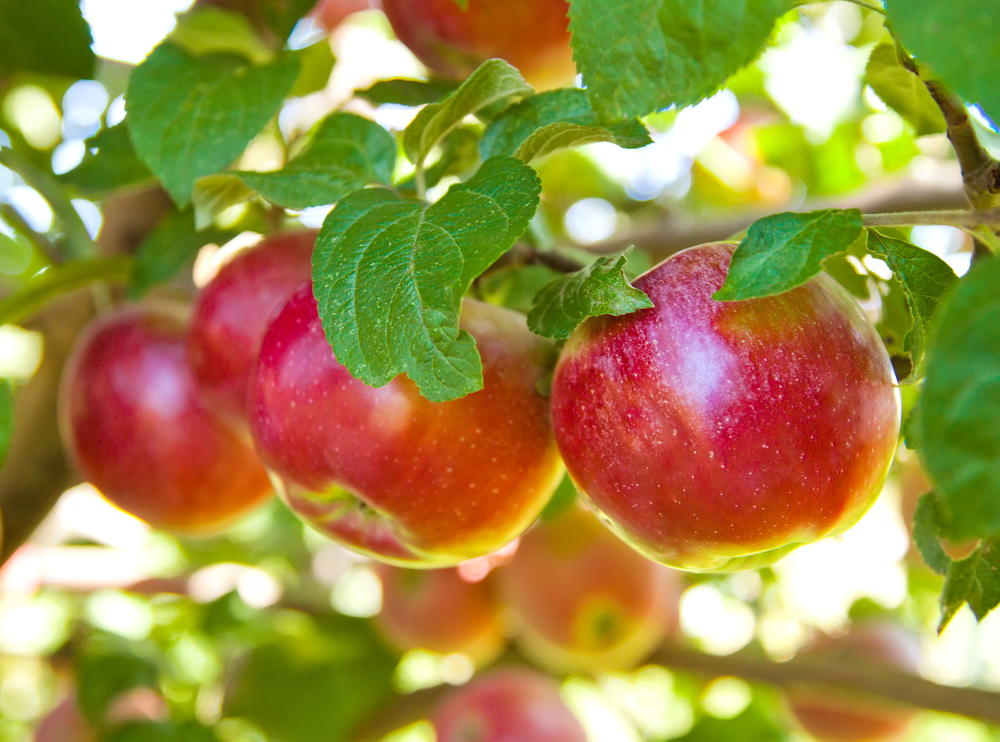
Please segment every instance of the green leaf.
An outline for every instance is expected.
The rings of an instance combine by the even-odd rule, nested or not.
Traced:
[[[93,41],[88,23],[82,16],[79,0],[38,0],[31,2],[20,0],[0,0],[0,76],[19,70],[77,78],[93,78],[96,58],[91,48]]]
[[[930,492],[921,496],[918,500],[913,519],[913,540],[925,562],[931,570],[941,575],[946,575],[951,565],[952,560],[945,551],[942,540],[947,531],[947,525],[938,505],[938,500],[936,492]]]
[[[313,263],[314,289],[326,335],[339,360],[357,379],[374,386],[382,386],[404,371],[431,401],[449,401],[482,388],[481,362],[470,334],[457,328],[461,299],[471,282],[508,249],[525,230],[539,203],[540,185],[535,171],[514,158],[495,158],[486,162],[469,182],[453,186],[435,205],[404,199],[385,189],[360,190],[342,199],[326,219],[317,240]]]
[[[421,80],[402,78],[377,81],[367,89],[355,91],[355,95],[375,105],[391,104],[415,107],[439,101],[456,90],[460,83],[456,81],[439,78],[435,78],[428,80]]]
[[[908,242],[890,237],[874,230],[869,230],[868,247],[872,253],[886,262],[899,281],[906,298],[912,318],[912,326],[906,336],[904,348],[910,355],[912,363],[911,381],[922,378],[925,368],[925,351],[927,342],[932,330],[937,308],[943,296],[958,283],[958,278],[951,267],[939,257]]]
[[[824,259],[832,255],[847,251],[863,234],[862,213],[856,209],[847,210],[830,209],[805,213],[784,213],[762,218],[750,226],[747,236],[734,253],[727,278],[722,288],[713,294],[713,298],[722,301],[742,300],[776,295],[799,286],[821,272]]]
[[[103,742],[220,742],[218,738],[211,729],[195,722],[157,722],[147,721],[139,722],[133,721],[114,728],[103,738]]]
[[[196,183],[192,199],[198,213],[198,228],[209,224],[223,209],[246,200],[255,192],[273,203],[284,207],[298,209],[335,203],[344,196],[371,183],[391,184],[398,146],[392,136],[376,123],[353,114],[336,112],[318,125],[307,148],[277,172],[262,172],[237,171],[203,178]]]
[[[13,436],[14,424],[14,396],[12,386],[8,380],[0,380],[0,469],[4,465]]]
[[[711,94],[724,84],[728,77],[752,61],[763,48],[777,19],[798,4],[793,0],[637,0],[626,3],[616,0],[570,0],[570,27],[575,58],[594,108],[604,123],[647,114],[673,105],[684,106],[695,103]]]
[[[176,27],[169,37],[169,41],[194,56],[204,56],[212,54],[230,54],[242,57],[251,63],[260,64],[273,60],[274,53],[260,37],[244,14],[214,6],[206,6],[180,16]]]
[[[292,31],[297,24],[316,4],[316,0],[270,0],[266,2],[255,2],[250,5],[259,9],[268,25],[280,40],[287,40]]]
[[[952,562],[948,571],[941,598],[942,616],[939,626],[939,633],[944,630],[957,611],[967,602],[979,621],[1000,604],[1000,541],[995,539],[983,542],[967,559]]]
[[[554,280],[539,291],[527,318],[529,328],[537,334],[547,337],[564,339],[568,337],[579,324],[589,317],[605,315],[619,316],[654,306],[644,292],[630,285],[624,270],[630,248],[624,252],[600,257],[588,266]]]
[[[88,286],[97,281],[120,283],[128,281],[132,274],[133,260],[132,256],[116,256],[83,261],[74,261],[49,267],[30,279],[16,292],[0,300],[0,324],[16,323],[28,318],[52,301],[67,292]]]
[[[886,0],[886,11],[893,28],[909,52],[967,101],[980,103],[992,118],[1000,117],[1000,88],[996,84],[996,65],[1000,55],[1000,38],[992,31],[1000,14],[1000,0],[952,0],[945,2],[938,0]]]
[[[181,206],[188,204],[196,178],[221,171],[237,157],[275,114],[296,80],[300,66],[297,56],[286,55],[267,65],[251,66],[229,57],[195,58],[169,43],[162,43],[132,72],[127,93],[129,115],[126,119],[137,155],[161,181],[174,200]]]
[[[530,264],[510,266],[491,271],[480,278],[477,287],[484,300],[526,314],[531,310],[534,298],[542,288],[562,275],[547,266]]]
[[[12,233],[7,235],[4,230],[0,232],[0,273],[13,276],[21,274],[30,266],[33,255],[32,243],[24,236]],[[0,218],[0,231],[4,228],[5,224]]]
[[[596,114],[587,99],[585,90],[563,89],[537,94],[509,107],[488,126],[480,145],[483,158],[504,155],[513,155],[527,162],[561,149],[597,142],[612,142],[624,148],[638,148],[652,143],[648,130],[640,120],[634,119],[617,122],[607,127],[599,126]]]
[[[324,89],[328,83],[336,60],[331,45],[325,37],[320,41],[300,50],[293,52],[299,57],[301,65],[301,71],[295,84],[289,94],[294,97],[301,97]]]
[[[577,500],[577,490],[568,474],[563,476],[563,478],[543,510],[539,517],[543,521],[550,521],[555,519],[566,512],[573,507]]]
[[[475,126],[462,126],[452,131],[441,144],[441,156],[425,170],[425,187],[429,188],[438,184],[441,179],[449,175],[464,176],[480,166],[479,142],[481,133]],[[399,191],[412,195],[416,195],[416,183],[415,176],[397,185]]]
[[[403,133],[404,150],[411,162],[419,166],[430,152],[449,132],[460,124],[464,118],[501,101],[515,101],[532,94],[534,90],[524,80],[516,68],[501,59],[491,59],[481,65],[460,87],[441,102],[428,105],[420,111]]]
[[[878,46],[872,51],[865,74],[865,79],[879,97],[913,126],[917,136],[944,132],[946,127],[943,115],[920,78],[902,66],[899,62],[894,44],[886,43]]]
[[[123,646],[116,646],[117,642],[91,640],[77,655],[75,665],[77,689],[77,701],[83,714],[92,721],[103,721],[106,710],[110,702],[124,692],[139,687],[157,688],[158,666],[151,660],[133,653]]]
[[[192,213],[189,209],[182,211],[172,211],[165,215],[135,251],[135,265],[129,292],[131,299],[139,298],[155,286],[171,279],[186,265],[191,262],[203,246],[210,243],[224,244],[234,235],[216,230],[196,231]]]
[[[81,163],[75,168],[57,177],[58,181],[64,185],[74,188],[84,194],[98,196],[118,189],[153,180],[153,176],[145,165],[136,155],[125,123],[120,123],[113,127],[104,129],[85,141],[87,150]]]
[[[951,523],[950,538],[958,542],[971,538],[985,538],[1000,534],[1000,261],[988,260],[976,264],[962,280],[942,309],[928,363],[921,404],[922,457],[932,478],[939,487],[945,511]]]

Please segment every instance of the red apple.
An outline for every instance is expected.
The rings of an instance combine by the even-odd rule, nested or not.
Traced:
[[[644,658],[679,624],[679,604],[682,585],[679,574],[644,558],[607,530],[592,514],[581,508],[575,508],[552,521],[539,524],[522,537],[519,549],[512,563],[500,571],[504,599],[520,616],[524,623],[518,640],[527,655],[547,668],[560,673],[578,671],[601,672],[629,669]]]
[[[441,654],[465,653],[482,666],[500,655],[505,642],[500,630],[499,605],[493,593],[492,579],[472,583],[462,580],[455,569],[413,570],[379,564],[378,572],[382,583],[382,608],[375,620],[376,625],[389,642],[401,650],[424,649]]]
[[[282,307],[294,290],[311,279],[311,257],[316,235],[316,231],[296,231],[271,236],[252,248],[240,252],[220,269],[217,275],[199,293],[194,303],[187,342],[190,361],[207,403],[212,407],[241,426],[245,426],[248,379],[256,361],[260,343],[272,315]]]
[[[403,375],[379,389],[355,380],[336,359],[325,338],[310,285],[297,291],[271,324],[263,341],[250,400],[250,427],[261,456],[272,471],[288,504],[319,530],[362,553],[405,566],[443,567],[495,551],[526,529],[542,509],[559,482],[562,467],[552,434],[547,401],[536,389],[550,362],[551,346],[527,330],[522,315],[471,300],[464,303],[461,325],[476,339],[484,369],[484,389],[463,398],[443,403],[429,403]]]
[[[570,42],[567,0],[470,0],[464,11],[456,0],[383,0],[382,6],[398,38],[431,70],[448,77],[464,77],[489,58],[501,58],[518,67],[528,82],[539,88],[557,87],[572,83],[576,72]]]
[[[328,31],[334,31],[349,16],[357,12],[371,9],[373,5],[372,0],[321,0],[313,10],[313,14]]]
[[[83,335],[68,362],[60,391],[61,423],[65,443],[80,472],[114,504],[159,528],[182,532],[216,531],[265,501],[272,494],[268,478],[252,448],[201,403],[185,349],[183,313],[174,306],[124,308],[95,321]]]
[[[811,691],[805,688],[794,688],[787,692],[790,708],[795,717],[810,735],[821,742],[875,742],[900,738],[907,730],[916,712],[912,709],[873,702],[860,695]],[[919,648],[916,638],[897,626],[885,624],[874,624],[858,627],[841,637],[826,637],[800,652],[799,656],[820,662],[833,659],[843,661],[859,659],[869,662],[881,662],[896,669],[916,673],[918,664]]]
[[[36,727],[34,735],[34,742],[96,742],[98,734],[81,712],[76,702],[75,696],[71,695],[48,713]]]
[[[552,414],[556,437],[570,475],[604,521],[630,544],[649,557],[675,567],[699,571],[726,571],[770,564],[799,545],[847,530],[867,511],[879,493],[897,445],[901,406],[889,357],[871,323],[847,291],[823,273],[784,295],[738,302],[716,302],[711,295],[723,284],[735,245],[711,244],[682,250],[635,281],[655,306],[623,317],[597,317],[584,322],[569,338],[555,372],[552,389]]]
[[[506,670],[494,672],[450,693],[436,710],[431,719],[437,735],[437,742],[587,742],[587,737],[581,724],[562,700],[557,683],[547,676],[524,670]]]

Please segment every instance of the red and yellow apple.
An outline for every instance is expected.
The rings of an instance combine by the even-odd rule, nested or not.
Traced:
[[[430,717],[436,732],[438,742],[587,742],[587,737],[581,724],[561,698],[558,686],[554,680],[538,673],[525,670],[506,670],[493,672],[451,692]]]
[[[862,695],[838,694],[825,690],[821,692],[802,687],[789,689],[786,694],[792,713],[804,729],[819,742],[880,742],[900,738],[904,735],[916,713],[914,709],[890,705],[884,702],[873,702]],[[860,660],[869,663],[882,663],[895,669],[916,673],[920,649],[916,638],[895,625],[877,623],[856,627],[843,636],[825,637],[799,652],[799,657],[819,662],[834,660],[845,662]]]
[[[441,654],[464,653],[480,665],[486,664],[500,655],[505,643],[499,618],[500,607],[493,590],[493,581],[488,579],[473,583],[462,580],[456,569],[413,570],[383,564],[377,569],[382,585],[382,608],[374,623],[388,641],[400,650],[423,649]]]
[[[469,0],[466,10],[455,0],[382,0],[382,7],[398,38],[430,69],[444,76],[465,77],[489,58],[502,58],[518,68],[530,84],[542,89],[572,84],[576,73],[570,41],[567,0]]]
[[[266,473],[251,447],[201,403],[185,348],[183,311],[177,306],[123,308],[96,320],[83,335],[66,365],[60,393],[60,421],[65,445],[83,476],[98,488],[110,502],[156,527],[172,531],[197,533],[219,530],[265,501],[273,493]]]
[[[250,427],[259,452],[288,504],[315,527],[349,547],[380,560],[405,566],[444,567],[493,552],[524,531],[541,511],[560,480],[562,467],[552,434],[547,401],[536,388],[550,364],[551,345],[529,332],[522,315],[478,302],[465,301],[460,325],[475,338],[483,363],[484,389],[459,399],[437,404],[424,399],[411,381],[402,375],[379,389],[358,382],[337,360],[324,335],[310,284],[296,292],[270,325],[263,341],[250,399]]]
[[[194,303],[187,340],[190,361],[205,399],[210,406],[241,426],[245,426],[248,380],[256,362],[259,346],[272,314],[282,307],[292,293],[311,278],[311,257],[316,235],[315,231],[296,231],[270,236],[257,245],[235,255],[199,293]]]
[[[664,564],[693,571],[727,571],[770,564],[799,545],[847,530],[867,511],[879,493],[899,440],[900,402],[889,357],[872,324],[848,292],[823,273],[791,291],[776,296],[737,302],[717,302],[711,296],[724,282],[735,245],[719,243],[682,250],[636,280],[635,285],[647,293],[655,307],[620,317],[599,317],[586,320],[567,341],[553,377],[551,407],[556,438],[571,477],[605,523],[641,553]]]
[[[581,508],[575,508],[551,521],[540,523],[523,536],[513,562],[499,571],[505,603],[515,610],[523,622],[517,640],[527,656],[547,668],[557,672],[602,672],[629,669],[643,659],[679,625],[679,600],[683,587],[679,574],[641,556],[606,529],[592,514]]]

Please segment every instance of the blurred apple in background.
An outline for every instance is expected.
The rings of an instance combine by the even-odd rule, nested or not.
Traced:
[[[94,321],[79,341],[65,369],[60,394],[60,423],[66,448],[83,476],[117,506],[159,528],[177,532],[200,533],[220,530],[268,499],[273,494],[266,473],[251,447],[201,403],[185,347],[183,309],[175,305],[124,307]]]
[[[512,563],[500,570],[504,601],[518,613],[524,623],[517,640],[527,656],[555,672],[585,671],[602,672],[628,669],[642,660],[679,625],[679,600],[683,587],[680,574],[642,557],[603,526],[590,512],[576,507],[551,521],[541,522],[522,537],[519,549]]]
[[[821,742],[875,742],[897,739],[904,735],[916,713],[913,709],[872,701],[863,695],[839,694],[825,689],[821,693],[807,688],[790,688],[786,693],[792,714],[809,734]],[[881,663],[896,669],[916,673],[919,657],[918,640],[899,626],[891,624],[874,623],[855,627],[843,636],[825,637],[799,652],[798,657],[819,662],[834,660],[843,662],[860,661],[868,664]]]
[[[82,714],[76,702],[75,696],[71,695],[64,700],[47,714],[38,725],[35,731],[34,742],[96,742],[97,738],[96,731]]]
[[[313,11],[313,15],[329,32],[335,30],[346,18],[354,13],[370,9],[379,5],[378,0],[321,0]]]
[[[539,673],[523,670],[505,670],[491,672],[448,694],[431,717],[437,736],[437,742],[587,742],[587,737],[579,721],[561,699],[557,683],[552,679]]]
[[[324,335],[310,284],[297,291],[271,324],[265,336],[251,393],[250,426],[258,449],[292,509],[325,534],[358,551],[403,566],[444,567],[493,552],[523,532],[539,514],[561,479],[562,467],[552,434],[547,401],[536,388],[551,364],[552,346],[528,330],[523,315],[475,301],[464,302],[460,326],[474,337],[483,361],[483,390],[443,404],[427,401],[404,375],[381,388],[370,387],[352,377],[337,361]]]
[[[455,0],[382,0],[382,7],[398,38],[432,71],[447,77],[465,77],[489,58],[502,58],[518,68],[529,83],[540,89],[572,85],[576,72],[570,41],[567,0],[469,0],[465,10]]]
[[[491,579],[470,583],[460,578],[457,569],[413,570],[379,564],[378,572],[382,585],[382,610],[375,619],[377,627],[390,643],[401,650],[424,649],[441,654],[465,653],[479,666],[487,664],[502,653],[505,641],[500,629],[499,610]]]
[[[606,522],[645,556],[679,568],[700,571],[725,571],[768,565],[798,546],[847,530],[868,510],[880,491],[898,442],[900,403],[890,359],[874,327],[848,292],[824,273],[791,291],[776,296],[737,302],[719,302],[711,296],[724,283],[735,244],[719,243],[689,248],[671,257],[633,282],[648,294],[655,307],[620,317],[595,317],[584,322],[566,342],[552,381],[552,410],[555,433],[570,476]]]

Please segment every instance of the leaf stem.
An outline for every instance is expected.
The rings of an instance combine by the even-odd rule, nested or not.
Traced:
[[[421,163],[416,168],[414,181],[418,197],[421,201],[426,201],[427,195],[426,179],[423,164]]]
[[[0,152],[0,164],[18,173],[27,185],[35,190],[48,202],[61,225],[66,238],[65,242],[67,257],[82,259],[94,257],[97,253],[95,244],[62,185],[50,174],[41,170],[11,148],[2,148]]]
[[[972,229],[983,226],[992,227],[1000,227],[1000,207],[986,211],[954,210],[920,211],[889,213],[867,214],[863,217],[864,227],[895,227],[937,225],[950,226],[966,229]]]

